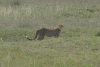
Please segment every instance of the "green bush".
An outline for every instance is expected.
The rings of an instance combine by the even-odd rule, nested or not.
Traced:
[[[100,31],[98,32],[97,32],[96,36],[100,36]]]
[[[14,5],[20,5],[20,4],[19,0],[14,0]]]

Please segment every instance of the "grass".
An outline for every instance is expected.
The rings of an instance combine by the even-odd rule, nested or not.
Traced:
[[[20,4],[19,0],[14,0],[14,5],[20,5]]]
[[[33,67],[31,66],[38,67],[43,66],[56,67],[75,67],[79,66],[88,67],[94,66],[93,67],[99,66],[99,60],[100,62],[99,55],[99,43],[100,45],[99,39],[100,39],[99,37],[95,35],[99,29],[98,30],[96,29],[78,28],[72,28],[72,27],[70,28],[64,28],[61,36],[58,38],[50,37],[52,38],[45,37],[43,41],[29,41],[25,39],[25,36],[28,35],[31,37],[34,37],[35,32],[34,32],[31,30],[15,29],[13,32],[12,30],[10,31],[6,29],[7,30],[2,30],[2,33],[0,33],[0,36],[3,32],[8,32],[7,35],[4,34],[5,37],[1,38],[4,40],[4,43],[1,42],[0,48],[1,54],[0,53],[1,61],[0,59],[1,66],[6,67],[6,66],[13,67],[14,65],[19,67],[22,66],[26,67],[28,66]],[[15,34],[14,36],[10,36],[13,34]],[[65,30],[67,29],[67,31]],[[70,33],[67,33],[68,32]],[[93,33],[94,32],[96,33]]]
[[[31,0],[25,1],[27,0],[22,0],[18,2],[21,5],[15,5],[13,1],[13,6],[11,0],[9,0],[9,2],[5,0],[6,1],[0,1],[0,2],[2,6],[0,6],[0,40],[0,67],[46,67],[99,67],[100,65],[100,57],[99,59],[100,48],[99,43],[100,45],[100,31],[99,33],[100,29],[99,30],[100,25],[99,20],[100,22],[100,17],[99,12],[100,14],[99,1],[97,0],[93,1],[95,0],[89,1],[88,0],[82,1],[78,1],[80,0],[74,1],[70,0],[70,1],[65,0],[61,1],[62,0],[55,1],[51,0],[45,1],[45,0],[40,2],[40,0],[35,1]],[[58,38],[52,37],[47,37],[45,36],[44,40],[40,41],[34,40],[35,41],[30,41],[25,38],[27,36],[31,38],[32,38],[35,36],[36,30],[42,28],[40,27],[45,27],[52,28],[57,26],[59,24],[64,24],[64,28],[62,30],[62,34]],[[14,0],[16,1],[18,0]]]
[[[68,42],[69,41],[64,42],[64,43],[60,43],[59,41],[57,42],[54,38],[53,40],[55,41],[49,44],[48,43],[49,41],[33,42],[34,43],[30,42],[28,42],[22,43],[24,42],[16,43],[14,45],[10,43],[4,44],[1,45],[1,58],[2,56],[1,62],[2,60],[1,64],[3,64],[0,66],[8,66],[12,67],[13,65],[20,66],[25,66],[23,67],[30,66],[38,67],[41,66],[48,66],[49,64],[49,67],[59,67],[57,66],[61,67],[64,66],[64,67],[66,66],[71,67],[69,66],[73,67],[73,66],[75,67],[80,66],[78,67],[82,66],[89,67],[93,66],[94,67],[99,66],[99,60],[100,62],[99,57],[99,47],[97,46],[100,46],[94,43],[95,42],[90,43],[91,41],[91,39],[88,39],[84,41],[82,38],[79,42],[79,40],[78,38],[77,40],[73,38],[74,41],[72,41],[72,40]],[[93,38],[92,42],[94,40]],[[62,40],[60,41],[62,42]],[[96,50],[97,48],[98,50]],[[3,54],[2,52],[3,50]],[[80,42],[81,41],[81,44]],[[85,42],[87,43],[84,43]]]

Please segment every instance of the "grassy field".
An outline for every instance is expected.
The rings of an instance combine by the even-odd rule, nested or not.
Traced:
[[[100,21],[100,1],[98,0],[82,0],[84,1],[76,0],[35,0],[37,1],[31,0],[5,0],[6,1],[1,0],[0,3],[0,50],[0,67],[100,67]],[[44,40],[40,41],[34,40],[35,41],[30,41],[25,38],[25,36],[30,36],[28,37],[34,38],[36,31],[36,30],[41,28],[44,27],[52,28],[58,26],[58,24],[63,24],[64,26],[64,28],[62,30],[62,34],[58,38],[52,37],[47,37],[45,36]]]

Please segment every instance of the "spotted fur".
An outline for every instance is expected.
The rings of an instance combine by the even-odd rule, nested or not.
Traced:
[[[56,36],[54,37],[58,38],[59,34],[60,36],[61,30],[63,26],[62,24],[58,24],[60,25],[58,27],[53,29],[47,28],[43,28],[39,30],[37,30],[35,38],[31,39],[32,38],[25,37],[29,40],[35,40],[37,37],[37,40],[43,40],[45,35],[48,37]]]

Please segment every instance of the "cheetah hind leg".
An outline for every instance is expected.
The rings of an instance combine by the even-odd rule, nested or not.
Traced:
[[[39,36],[37,40],[43,40],[44,36]]]

